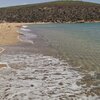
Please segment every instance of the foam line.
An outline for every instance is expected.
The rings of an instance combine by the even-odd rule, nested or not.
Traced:
[[[30,40],[28,40],[26,41],[20,38],[20,35],[18,35],[17,39],[22,42],[24,42],[34,44],[34,42]],[[17,30],[17,33],[24,33],[22,32],[21,32]],[[22,25],[22,27],[23,27],[23,26]]]
[[[26,28],[29,26],[24,25],[21,27]]]
[[[21,28],[22,31],[32,31],[29,29]]]
[[[30,40],[28,40],[26,41],[21,39],[19,35],[17,38],[19,41],[29,43],[34,44],[34,42]]]
[[[3,51],[4,52],[5,49],[1,47],[0,46],[1,52],[0,50],[0,55]]]

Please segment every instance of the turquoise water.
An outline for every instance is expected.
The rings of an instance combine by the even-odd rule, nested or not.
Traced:
[[[48,40],[51,45],[66,59],[73,65],[76,66],[80,66],[84,69],[91,71],[93,71],[100,72],[100,23],[80,23],[78,24],[43,24],[29,25],[29,28],[35,33],[41,34],[44,38],[44,39]]]

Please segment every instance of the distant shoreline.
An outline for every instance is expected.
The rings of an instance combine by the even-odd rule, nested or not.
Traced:
[[[85,23],[100,23],[100,21],[85,21],[81,20],[83,21],[71,22],[60,23],[48,22],[34,22],[28,23],[30,22],[26,23],[22,22],[24,23],[16,23],[18,22],[14,23],[16,22],[10,23],[8,22],[0,23],[0,32],[1,30],[0,35],[0,43],[1,47],[3,45],[12,45],[17,43],[21,40],[18,39],[18,37],[20,33],[17,32],[17,30],[23,26],[30,24],[70,24]]]
[[[45,23],[88,23],[93,22],[91,23],[95,22],[94,23],[100,22],[100,4],[93,3],[89,2],[81,1],[82,0],[77,1],[69,0],[67,1],[63,0],[59,0],[61,1],[56,1],[43,3],[35,4],[30,4],[17,6],[2,8],[0,8],[0,12],[1,14],[0,18],[0,22],[13,22],[17,23],[15,22],[21,23],[19,22],[24,23],[36,23],[40,22]]]
[[[100,21],[79,21],[75,22],[69,22],[61,23],[47,22],[34,22],[28,23],[30,22],[26,23],[22,22],[24,23],[16,23],[18,22],[14,23],[16,22],[12,23],[7,22],[1,23],[0,24],[0,32],[1,30],[0,35],[0,43],[1,47],[3,45],[12,45],[18,43],[20,41],[19,38],[18,39],[20,33],[17,32],[17,30],[23,26],[26,26],[30,24],[70,24],[85,23],[100,23]]]
[[[100,23],[100,21],[95,21],[97,20],[93,21],[89,21],[79,20],[80,21],[75,21],[71,22],[73,21],[63,22],[41,22],[43,21],[39,22],[41,21],[37,22],[0,22],[0,24],[2,24],[6,23],[11,24],[11,23],[14,24],[19,24],[23,25],[28,24],[66,24],[77,23],[75,24],[80,23]]]

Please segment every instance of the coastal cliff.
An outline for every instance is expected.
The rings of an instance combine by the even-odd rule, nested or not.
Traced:
[[[73,22],[89,22],[100,21],[100,4],[93,3],[80,1],[53,1],[55,2],[50,2],[34,4],[24,5],[12,7],[0,8],[0,22],[52,22],[56,23]]]

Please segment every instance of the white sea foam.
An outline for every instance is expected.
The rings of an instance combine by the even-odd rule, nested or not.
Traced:
[[[30,32],[31,30],[26,28],[22,28],[19,30],[26,31]]]
[[[1,47],[0,48],[0,53],[4,52],[5,49]]]
[[[17,37],[19,41],[29,43],[34,44],[34,42],[32,40],[24,39],[19,36]]]
[[[33,39],[37,37],[34,33],[29,32],[21,30],[16,31],[21,34],[18,36],[18,40],[22,42],[24,42],[34,44]]]
[[[29,26],[24,25],[21,27],[26,28]]]
[[[81,84],[79,87],[76,83],[82,78],[82,75],[77,71],[70,69],[69,65],[65,62],[55,58],[49,56],[45,56],[38,54],[25,54],[21,53],[23,54],[8,55],[6,54],[1,55],[0,60],[2,62],[6,62],[10,67],[0,71],[0,100],[72,100],[73,97],[73,100],[98,100],[100,99],[96,96],[91,96],[91,95],[87,97],[85,93],[86,89],[87,88],[82,88]]]

